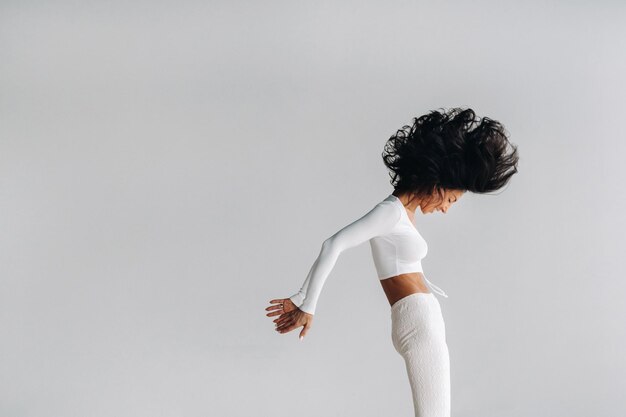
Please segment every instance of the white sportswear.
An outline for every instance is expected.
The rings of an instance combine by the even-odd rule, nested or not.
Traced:
[[[379,280],[381,280],[405,273],[416,272],[423,272],[421,261],[426,255],[428,250],[427,244],[410,219],[400,199],[391,194],[376,205],[366,214],[340,230],[323,242],[320,253],[311,268],[300,290],[289,298],[301,310],[310,314],[315,314],[317,302],[326,279],[332,270],[340,254],[345,250],[356,246],[369,240],[373,259]],[[448,296],[426,278],[426,282],[434,291],[443,296]]]

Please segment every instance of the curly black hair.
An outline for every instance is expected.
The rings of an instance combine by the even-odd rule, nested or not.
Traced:
[[[487,193],[502,188],[517,171],[518,156],[517,147],[509,142],[507,132],[501,123],[488,117],[478,118],[472,109],[453,108],[447,111],[441,107],[413,120],[413,126],[405,125],[386,141],[382,156],[384,163],[390,171],[391,182],[397,192],[407,192],[415,196],[425,196],[437,191],[441,196],[444,189],[457,189],[478,193]]]

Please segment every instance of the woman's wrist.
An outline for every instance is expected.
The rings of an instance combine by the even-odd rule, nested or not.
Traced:
[[[300,294],[302,293],[298,293],[296,294],[295,294],[290,297],[289,298],[296,307],[300,307],[302,304],[304,300],[304,295]]]

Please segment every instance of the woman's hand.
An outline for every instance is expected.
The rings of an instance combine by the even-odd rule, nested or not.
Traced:
[[[277,310],[273,312],[266,315],[269,317],[290,312],[297,308],[290,298],[284,299],[275,299],[270,301],[270,304],[275,303],[277,304],[266,308],[266,311]]]
[[[270,303],[275,303],[275,305],[266,308],[266,311],[273,311],[267,314],[268,317],[279,315],[281,316],[273,320],[276,324],[276,330],[280,333],[287,333],[301,326],[304,326],[299,336],[301,341],[312,325],[313,319],[313,315],[304,312],[294,305],[292,301],[288,298],[284,299],[275,299],[270,301]]]

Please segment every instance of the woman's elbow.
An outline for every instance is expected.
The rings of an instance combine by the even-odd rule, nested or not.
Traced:
[[[330,254],[334,253],[338,254],[345,250],[345,245],[343,240],[342,240],[340,235],[335,234],[324,241],[322,245],[322,252],[325,253]]]

